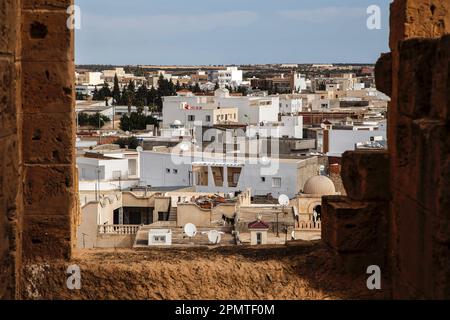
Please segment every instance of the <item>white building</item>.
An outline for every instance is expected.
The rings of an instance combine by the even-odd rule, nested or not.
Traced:
[[[271,194],[275,197],[284,194],[293,197],[301,190],[306,179],[316,174],[318,169],[317,158],[301,159],[276,159],[244,157],[229,157],[222,154],[200,153],[195,152],[188,155],[176,153],[163,153],[151,151],[144,151],[140,153],[141,173],[141,181],[146,185],[156,187],[180,186],[178,187],[193,186],[196,192],[206,192],[233,193],[250,189],[254,195],[264,195]]]
[[[117,74],[118,79],[119,78],[121,78],[125,77],[126,74],[124,68],[114,68],[116,69],[107,70],[103,70],[102,75],[103,73],[103,78],[108,82],[113,82],[114,79]]]
[[[77,85],[94,86],[102,85],[104,82],[101,72],[83,72],[85,73],[78,74],[76,79],[77,81]]]
[[[292,75],[293,87],[292,89],[296,92],[300,92],[307,89],[307,85],[306,78],[304,75],[294,72]]]
[[[172,234],[171,229],[150,229],[148,232],[148,245],[151,246],[170,246],[172,243]]]
[[[185,127],[179,120],[175,120],[174,123],[170,124],[168,127],[160,129],[160,136],[164,138],[173,138],[188,137],[192,137],[194,133],[192,128],[190,129]]]
[[[303,116],[281,116],[281,122],[271,123],[264,123],[257,125],[248,125],[246,133],[248,138],[254,138],[258,137],[263,138],[290,138],[303,139]]]
[[[328,145],[327,156],[337,157],[341,157],[343,153],[347,151],[351,151],[357,149],[357,144],[363,144],[369,141],[374,140],[381,140],[385,141],[387,138],[387,134],[385,128],[382,130],[335,130],[335,129],[323,132],[327,140],[326,135],[328,135]]]
[[[279,106],[279,112],[282,114],[289,114],[294,113],[301,112],[303,107],[303,98],[299,95],[280,95],[279,98],[280,99]]]
[[[227,69],[225,70],[219,70],[217,76],[218,84],[222,86],[229,86],[236,87],[240,86],[243,80],[243,71],[238,69],[237,67],[227,67]]]
[[[77,157],[77,163],[79,178],[79,191],[92,191],[122,190],[139,184],[139,174],[140,176],[138,152],[134,151],[125,151],[118,150],[107,152],[89,152],[81,156]]]
[[[200,114],[198,111],[207,110],[216,110],[215,112],[224,114],[222,121],[255,124],[265,121],[270,122],[278,121],[279,105],[279,96],[268,96],[264,97],[256,96],[230,96],[228,89],[217,89],[214,96],[196,96],[192,94],[183,94],[176,96],[164,97],[163,106],[163,126],[167,127],[176,120],[180,121],[184,124],[195,121],[201,121],[210,125],[217,120],[217,113],[214,122],[212,117],[206,122],[207,115],[212,116],[211,111],[205,112],[199,118],[193,113]],[[229,113],[234,114],[233,109],[237,108],[237,119],[234,119],[234,115],[230,118],[225,119],[225,114]],[[217,111],[221,109],[228,109],[225,111]],[[188,116],[195,116],[189,118]]]

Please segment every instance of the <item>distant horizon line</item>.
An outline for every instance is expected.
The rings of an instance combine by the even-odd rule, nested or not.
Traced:
[[[100,63],[75,63],[76,66],[90,66],[94,65],[101,66],[124,66],[147,67],[159,67],[157,66],[164,67],[212,67],[235,66],[247,66],[270,65],[286,65],[293,64],[306,66],[307,65],[349,65],[347,66],[356,65],[374,65],[377,63],[371,62],[335,62],[323,63],[313,62],[311,63],[254,63],[250,64],[248,63],[236,64],[230,63],[232,64],[122,64]]]

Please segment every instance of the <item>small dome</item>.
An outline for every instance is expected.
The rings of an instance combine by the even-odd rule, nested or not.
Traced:
[[[173,125],[178,125],[176,126],[182,125],[182,122],[179,120],[175,120],[173,123]]]
[[[303,193],[305,194],[318,195],[332,195],[336,194],[336,190],[333,182],[328,177],[320,175],[316,176],[314,176],[308,179],[305,184],[303,189]]]

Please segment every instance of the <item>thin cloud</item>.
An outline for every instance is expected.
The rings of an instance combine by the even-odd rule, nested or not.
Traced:
[[[324,8],[311,9],[299,10],[287,10],[277,11],[278,15],[285,19],[314,23],[314,22],[319,23],[330,22],[331,20],[335,21],[337,19],[349,19],[365,17],[366,15],[366,8],[352,7],[326,7]]]
[[[196,31],[218,29],[227,26],[227,28],[240,28],[248,26],[256,22],[259,17],[258,13],[250,11],[231,11],[231,12],[204,14],[185,14],[169,15],[129,16],[117,16],[87,15],[83,17],[85,22],[84,26],[88,32],[93,29],[110,29],[112,25],[117,27],[121,30],[134,31],[145,30],[162,32],[167,34],[167,32],[173,33],[181,30],[186,31]]]

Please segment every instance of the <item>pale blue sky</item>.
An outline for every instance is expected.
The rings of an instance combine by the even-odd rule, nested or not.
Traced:
[[[390,0],[126,0],[74,0],[81,9],[81,30],[76,30],[76,64],[234,64],[261,63],[374,63],[381,53],[388,51],[389,16],[388,16]],[[378,5],[381,9],[381,30],[369,30],[366,26],[367,15],[366,10],[369,5]]]

